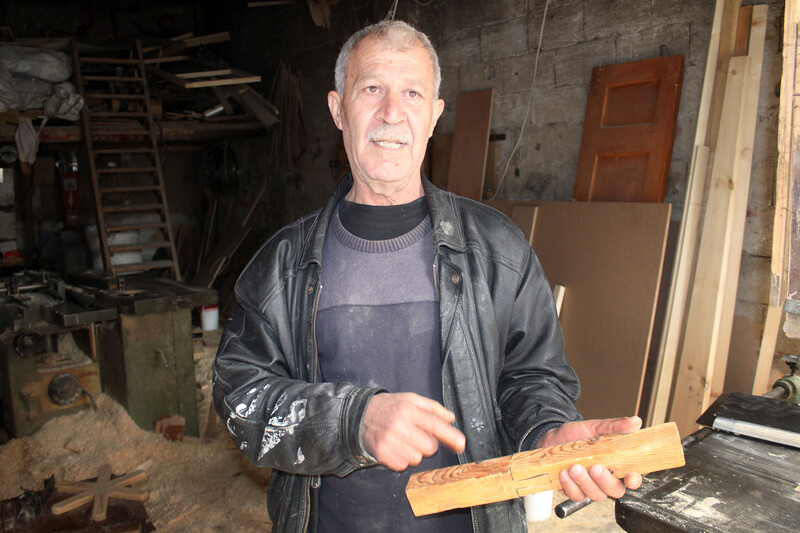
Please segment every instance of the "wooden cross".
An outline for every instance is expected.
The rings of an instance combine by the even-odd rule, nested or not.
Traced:
[[[100,522],[106,519],[109,500],[110,497],[141,502],[146,501],[150,494],[142,488],[136,488],[128,486],[145,480],[146,474],[142,471],[135,471],[116,478],[111,479],[111,467],[107,463],[99,468],[96,482],[88,481],[57,481],[56,489],[63,492],[71,493],[75,495],[53,505],[51,510],[54,515],[59,515],[78,508],[93,500],[92,520]]]

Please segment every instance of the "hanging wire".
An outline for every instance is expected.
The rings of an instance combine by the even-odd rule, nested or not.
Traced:
[[[538,64],[546,18],[549,2],[549,0],[546,0],[543,12],[541,27],[535,56],[533,78],[531,83],[529,99],[524,119],[520,131],[518,139],[509,156],[500,179],[498,182],[496,190],[492,198],[494,200],[500,192],[511,161],[521,143],[526,125],[532,109],[532,104],[534,93],[534,87],[538,68]]]
[[[398,7],[399,0],[393,0],[393,2],[388,11],[386,16],[385,16],[384,20],[394,20],[396,15],[397,5]]]

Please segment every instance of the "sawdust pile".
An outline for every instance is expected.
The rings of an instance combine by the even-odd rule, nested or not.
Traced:
[[[144,486],[149,492],[149,499],[143,504],[157,531],[180,533],[211,532],[267,533],[272,530],[265,506],[269,471],[253,467],[233,445],[223,429],[210,441],[186,436],[182,442],[172,442],[159,435],[139,428],[120,405],[105,394],[96,398],[97,410],[87,409],[76,414],[52,419],[31,436],[12,440],[0,447],[0,500],[22,495],[22,489],[41,490],[45,479],[55,473],[56,479],[81,480],[96,477],[98,469],[104,463],[109,463],[114,476],[142,469],[148,476]],[[210,364],[216,347],[208,347],[195,354],[197,372],[201,436],[207,419],[210,391]]]

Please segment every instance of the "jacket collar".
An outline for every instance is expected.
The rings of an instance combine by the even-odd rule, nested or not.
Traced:
[[[463,252],[466,248],[460,216],[455,204],[455,196],[436,187],[423,175],[422,182],[430,213],[433,230],[434,244],[437,249],[442,246],[448,247]],[[322,252],[330,220],[339,202],[351,188],[353,183],[352,175],[348,173],[335,187],[326,203],[319,212],[312,220],[312,225],[305,239],[301,256],[300,268],[305,268],[311,263],[322,264]]]

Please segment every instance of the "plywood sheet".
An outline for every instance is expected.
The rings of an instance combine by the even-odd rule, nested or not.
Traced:
[[[550,283],[564,286],[566,290],[560,316],[569,360],[580,378],[582,391],[577,407],[587,419],[632,415],[638,412],[659,287],[671,208],[668,204],[590,202],[540,202],[486,201],[509,216],[516,205],[537,206],[533,247],[543,266]]]
[[[448,174],[447,189],[455,194],[479,201],[483,199],[483,189],[489,141],[493,99],[493,88],[460,93],[457,101],[455,125],[452,144],[452,152],[457,155],[451,159]]]

